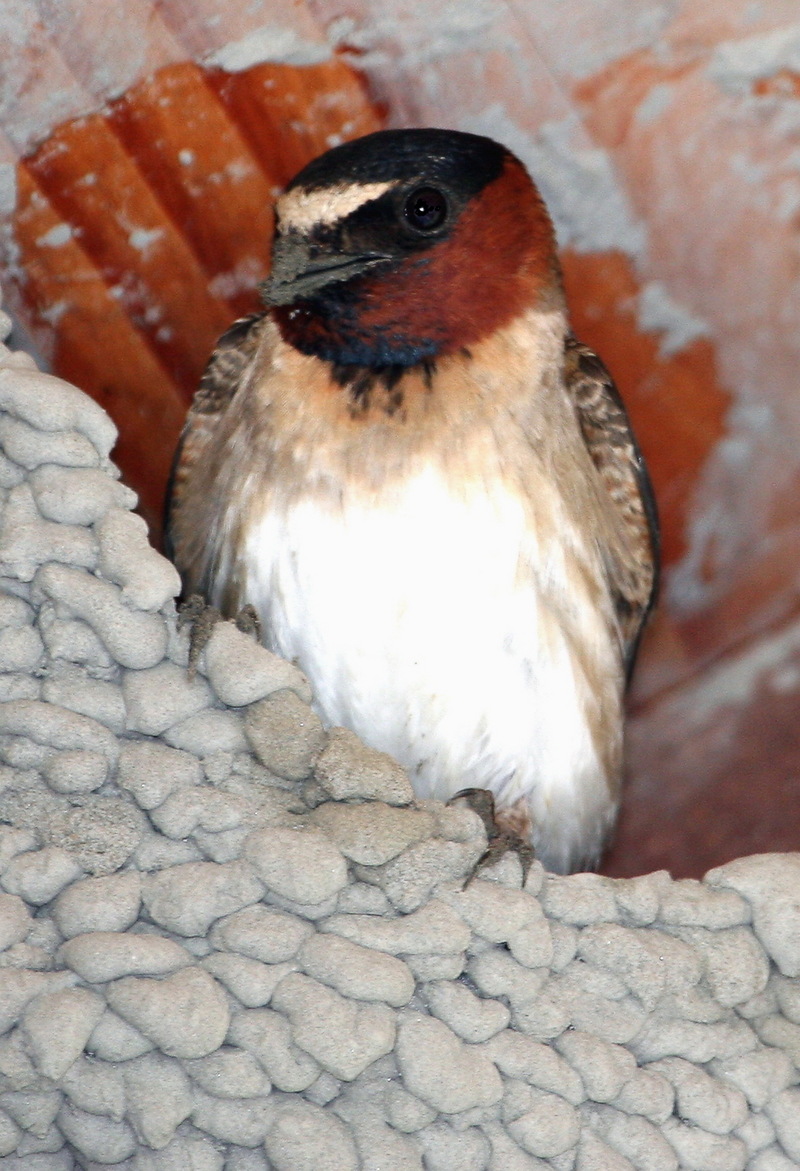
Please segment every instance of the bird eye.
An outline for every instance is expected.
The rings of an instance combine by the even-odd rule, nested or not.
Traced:
[[[448,210],[447,200],[441,191],[432,187],[424,186],[417,189],[409,195],[404,204],[404,214],[406,219],[412,227],[422,232],[430,232],[441,226],[447,216]]]

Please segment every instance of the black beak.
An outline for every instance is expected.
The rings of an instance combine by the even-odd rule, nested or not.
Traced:
[[[330,284],[346,281],[392,259],[389,255],[378,253],[366,253],[354,254],[310,240],[295,231],[276,237],[273,246],[271,276],[259,286],[262,297],[267,306],[289,305],[298,300],[307,299]]]

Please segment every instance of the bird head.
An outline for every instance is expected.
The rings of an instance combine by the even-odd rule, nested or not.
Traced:
[[[301,351],[343,367],[412,367],[470,347],[532,306],[548,306],[561,291],[552,224],[536,187],[519,159],[489,138],[443,129],[410,129],[377,132],[333,148],[310,163],[295,177],[277,203],[271,275],[261,289],[285,340]]]

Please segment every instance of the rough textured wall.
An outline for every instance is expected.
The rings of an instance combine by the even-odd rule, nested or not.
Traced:
[[[0,78],[0,249],[9,299],[42,355],[106,406],[121,428],[115,455],[156,533],[162,488],[186,403],[215,336],[233,316],[256,305],[255,284],[266,272],[272,194],[312,153],[385,122],[453,125],[495,134],[521,153],[541,185],[557,222],[576,331],[603,354],[624,392],[655,477],[663,522],[667,569],[662,604],[646,639],[634,688],[629,791],[611,870],[622,874],[663,865],[691,875],[744,852],[800,846],[796,712],[800,682],[800,634],[796,619],[798,370],[798,30],[796,0],[674,0],[667,2],[466,0],[437,6],[370,0],[257,0],[233,4],[219,0],[0,0],[0,34],[9,51]],[[711,672],[709,663],[725,652],[730,660]]]
[[[334,142],[378,128],[379,117],[365,95],[363,80],[334,54],[302,5],[271,5],[217,5],[217,20],[211,21],[211,5],[154,4],[148,0],[114,0],[99,7],[90,0],[38,4],[32,0],[0,0],[0,38],[16,50],[0,77],[0,257],[7,304],[49,367],[82,387],[109,411],[121,432],[116,457],[139,496],[139,507],[158,540],[164,487],[180,427],[206,361],[218,337],[238,315],[258,309],[257,283],[268,274],[274,196],[301,166]]]
[[[467,808],[415,801],[402,769],[343,730],[324,730],[313,711],[305,678],[226,623],[217,627],[193,680],[188,679],[186,636],[175,630],[176,571],[154,551],[109,458],[116,429],[98,405],[69,384],[37,371],[30,357],[0,348],[0,1130],[0,1167],[15,1171],[62,1171],[118,1166],[137,1171],[530,1171],[675,1171],[680,1168],[789,1171],[800,1159],[800,855],[758,855],[715,870],[703,881],[672,881],[665,871],[627,880],[546,875],[536,863],[525,882],[513,855],[466,882],[485,845],[483,825]]]
[[[91,388],[125,425],[121,458],[143,460],[143,487],[163,481],[164,458],[137,441],[137,415],[120,401],[139,398],[141,436],[162,410],[161,429],[171,437],[211,340],[234,313],[252,306],[254,284],[265,271],[272,193],[312,154],[381,123],[450,125],[495,135],[520,153],[535,175],[557,222],[577,327],[603,353],[626,393],[659,489],[667,560],[665,600],[637,685],[642,699],[797,610],[794,571],[800,540],[795,505],[799,422],[795,391],[800,315],[797,279],[800,184],[796,163],[799,28],[795,0],[574,1],[558,5],[482,0],[422,7],[414,0],[310,0],[289,6],[277,0],[231,5],[215,0],[113,0],[100,8],[84,0],[1,0],[0,32],[13,49],[0,83],[0,210],[5,220],[5,256],[14,302],[41,348],[74,380]],[[95,354],[106,346],[119,353],[118,373],[104,384]]]

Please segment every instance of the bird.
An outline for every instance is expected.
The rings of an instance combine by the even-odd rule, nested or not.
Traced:
[[[347,727],[406,767],[417,797],[448,800],[464,790],[490,793],[497,836],[517,835],[553,874],[596,868],[616,821],[623,773],[623,697],[658,582],[658,522],[652,486],[620,395],[600,358],[571,331],[551,218],[525,165],[506,146],[480,135],[443,128],[385,129],[335,146],[303,167],[277,199],[270,275],[261,288],[264,310],[239,320],[222,336],[201,380],[178,445],[167,499],[167,546],[188,595],[198,595],[227,618],[252,605],[266,646],[299,666],[311,682],[318,713],[327,725]]]

